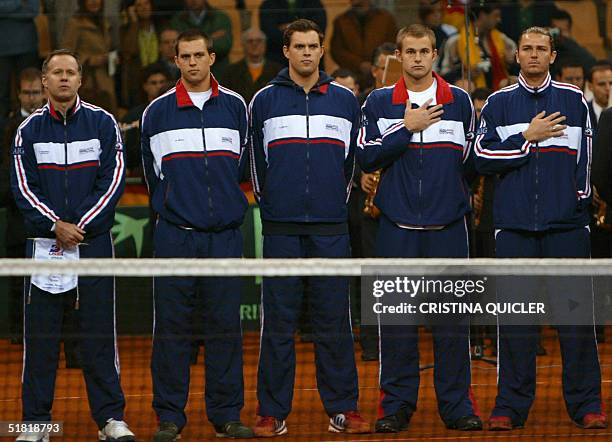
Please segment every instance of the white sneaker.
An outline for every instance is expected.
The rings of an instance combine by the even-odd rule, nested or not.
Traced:
[[[16,440],[16,442],[49,442],[49,433],[45,432],[22,432]]]
[[[136,440],[135,435],[129,429],[127,425],[124,421],[118,421],[113,419],[109,419],[103,429],[98,431],[98,437],[99,441],[118,442],[130,442]]]

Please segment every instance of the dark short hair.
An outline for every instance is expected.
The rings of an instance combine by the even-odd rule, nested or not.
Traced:
[[[552,25],[552,21],[555,20],[565,20],[569,21],[570,28],[572,27],[573,23],[572,16],[565,10],[557,8],[554,8],[551,12],[549,18],[550,22],[550,25]]]
[[[485,100],[491,95],[492,91],[491,89],[484,87],[480,87],[478,88],[477,88],[472,92],[471,97],[473,101],[477,100],[481,100],[483,101]]]
[[[413,24],[399,30],[396,37],[396,41],[397,49],[401,51],[402,49],[402,42],[405,37],[410,36],[408,37],[419,38],[428,37],[430,40],[432,45],[432,49],[436,49],[436,38],[435,34],[432,29],[424,25],[420,24]]]
[[[376,66],[378,62],[378,58],[382,55],[394,55],[396,48],[396,44],[391,42],[385,42],[377,47],[373,52],[372,61],[372,66]]]
[[[291,40],[292,35],[296,32],[300,32],[304,33],[312,31],[316,31],[319,37],[319,42],[322,47],[323,43],[325,37],[319,26],[313,21],[306,19],[298,19],[289,24],[285,30],[283,34],[283,44],[286,48],[290,46]]]
[[[42,72],[38,69],[33,67],[29,67],[22,70],[19,74],[19,83],[18,87],[20,88],[21,82],[27,81],[28,82],[32,82],[37,80],[41,81],[42,77]]]
[[[46,74],[50,62],[53,58],[57,56],[61,56],[65,55],[73,57],[77,63],[78,67],[78,72],[82,74],[82,66],[79,57],[77,53],[71,50],[67,49],[58,49],[49,53],[43,62],[42,67],[42,75]]]
[[[331,77],[335,79],[338,78],[345,78],[350,77],[354,79],[357,83],[358,80],[356,76],[351,70],[344,68],[337,68],[331,75]]]
[[[607,60],[598,60],[591,68],[589,72],[589,82],[593,82],[593,75],[595,72],[608,70],[612,70],[612,64]]]
[[[177,57],[179,54],[179,46],[180,42],[185,41],[193,41],[202,39],[205,43],[208,53],[214,53],[213,42],[211,38],[204,32],[200,30],[195,28],[191,28],[180,33],[177,38],[175,48],[175,53]]]
[[[151,76],[158,74],[164,75],[166,77],[167,81],[171,81],[171,75],[167,69],[162,66],[158,64],[152,64],[142,69],[141,78],[143,83],[147,81]]]
[[[555,64],[556,65],[554,70],[556,78],[557,77],[563,74],[563,69],[568,68],[578,68],[582,69],[584,76],[585,72],[584,66],[581,62],[574,58],[568,58],[566,57],[556,61]]]
[[[524,35],[529,34],[536,34],[543,35],[548,37],[551,49],[551,53],[555,51],[555,46],[554,39],[552,35],[548,29],[541,27],[537,26],[533,26],[523,30],[518,39],[518,45],[520,49],[520,44],[522,39]]]

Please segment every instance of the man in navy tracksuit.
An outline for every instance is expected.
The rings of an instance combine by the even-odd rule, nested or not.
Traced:
[[[284,53],[290,64],[268,86],[257,93],[250,105],[252,148],[251,152],[252,176],[255,194],[260,204],[264,239],[264,258],[305,258],[309,257],[342,258],[350,256],[347,220],[347,205],[354,164],[354,149],[359,123],[359,107],[356,99],[350,90],[333,82],[318,66],[323,52],[323,35],[316,24],[308,20],[297,20],[288,26],[284,35]],[[369,432],[369,426],[357,412],[358,384],[349,311],[349,280],[343,277],[312,277],[309,281],[310,287],[309,298],[314,341],[318,389],[326,411],[330,417],[329,431],[354,433]],[[294,336],[302,303],[303,285],[300,277],[264,278],[262,297],[262,333],[258,377],[258,420],[254,430],[257,435],[265,438],[287,433],[285,421],[291,410],[295,372]]]
[[[124,186],[125,162],[119,129],[114,118],[104,110],[80,100],[77,94],[81,83],[81,66],[75,54],[64,49],[50,54],[43,64],[43,83],[49,94],[49,103],[31,114],[19,127],[13,145],[13,167],[11,171],[11,183],[16,202],[24,217],[28,237],[27,256],[42,260],[61,260],[85,258],[110,258],[114,255],[110,231],[114,220],[114,210]],[[115,324],[115,298],[113,277],[78,277],[74,275],[33,276],[25,281],[24,365],[22,381],[23,421],[50,421],[58,361],[64,303],[73,303],[76,315],[83,369],[91,412],[99,430],[99,439],[110,441],[134,441],[134,435],[123,421],[125,402],[120,383]],[[18,437],[18,441],[48,441],[48,433],[25,432]]]
[[[546,29],[528,28],[520,37],[516,58],[521,67],[519,83],[501,90],[490,96],[483,109],[475,145],[477,170],[484,174],[500,174],[495,193],[494,213],[496,232],[496,256],[502,258],[528,257],[533,258],[584,258],[590,256],[588,208],[591,196],[590,173],[592,135],[587,104],[580,90],[572,85],[551,81],[549,67],[556,57],[552,38]],[[498,363],[499,371],[497,399],[489,422],[491,430],[510,430],[524,425],[535,396],[537,326],[510,326],[499,324]],[[563,363],[563,391],[568,413],[576,424],[585,428],[605,428],[608,422],[601,405],[601,377],[593,326],[563,326],[558,327]],[[568,287],[554,287],[548,294],[557,297]],[[512,296],[526,296],[523,292]]]
[[[160,258],[239,258],[242,254],[242,239],[240,229],[247,207],[247,201],[239,186],[245,158],[244,152],[247,136],[247,119],[246,104],[238,94],[219,85],[209,70],[215,59],[211,39],[200,31],[184,31],[178,38],[176,62],[181,71],[181,78],[174,88],[152,102],[144,112],[141,126],[143,163],[153,208],[158,218],[154,237],[155,257]],[[153,352],[151,366],[154,392],[153,407],[160,421],[159,430],[153,439],[157,442],[170,442],[176,440],[186,423],[185,407],[188,400],[192,327],[191,320],[198,297],[203,297],[205,332],[206,403],[207,417],[214,426],[218,437],[249,438],[253,436],[252,430],[240,423],[240,411],[243,406],[242,340],[240,318],[241,278],[154,277],[155,318]]]
[[[447,83],[432,71],[432,64],[436,58],[435,35],[430,29],[421,25],[412,25],[398,32],[396,56],[402,63],[403,76],[395,85],[372,91],[363,107],[363,119],[357,155],[362,169],[367,172],[383,169],[375,204],[382,212],[377,240],[377,257],[468,258],[468,240],[465,216],[470,211],[468,187],[465,176],[469,173],[471,141],[473,137],[474,113],[469,95],[464,91]],[[416,407],[419,383],[418,328],[414,325],[384,325],[381,321],[380,332],[381,371],[380,376],[381,398],[376,432],[397,432],[405,429]],[[435,364],[434,381],[440,415],[448,428],[463,430],[481,430],[482,424],[470,394],[469,325],[465,323],[451,326],[433,326]]]

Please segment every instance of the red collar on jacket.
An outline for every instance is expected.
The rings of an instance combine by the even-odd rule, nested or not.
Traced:
[[[450,86],[445,80],[433,71],[432,73],[437,82],[436,99],[436,104],[445,104],[452,103],[454,99]],[[399,104],[405,104],[409,97],[403,74],[394,87],[392,97],[392,102],[394,105]]]
[[[80,109],[81,105],[81,101],[79,96],[77,95],[75,103],[72,107],[67,110],[66,114],[66,118],[70,118],[73,115]],[[50,101],[48,101],[48,106],[50,114],[53,118],[59,121],[63,121],[63,117],[54,107]]]
[[[190,97],[189,98],[189,94],[182,81],[182,79],[179,79],[176,84],[176,95],[177,105],[179,108],[184,107],[191,107],[195,106]],[[210,78],[212,93],[211,97],[217,97],[219,94],[219,85],[217,81],[211,73]]]

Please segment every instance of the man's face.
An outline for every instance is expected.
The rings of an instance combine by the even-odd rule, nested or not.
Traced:
[[[143,88],[147,96],[148,103],[149,102],[158,97],[163,90],[167,88],[168,84],[168,80],[165,75],[159,73],[155,73],[148,77],[143,85]]]
[[[418,38],[410,36],[406,36],[402,41],[401,52],[399,48],[396,52],[396,58],[401,61],[403,73],[416,80],[418,80],[427,76],[431,76],[432,68],[434,62],[437,56],[437,51],[432,47],[432,43],[428,36]]]
[[[161,33],[160,40],[159,51],[162,58],[168,61],[173,61],[176,55],[175,50],[176,41],[178,36],[178,32],[174,30],[166,30]]]
[[[180,41],[178,48],[178,53],[176,59],[176,66],[180,69],[182,78],[188,83],[192,85],[199,85],[210,75],[210,68],[214,63],[215,57],[215,53],[209,53],[204,38],[190,41]]]
[[[42,83],[47,90],[50,98],[60,103],[69,102],[76,97],[78,90],[81,85],[81,75],[78,69],[77,61],[71,55],[55,55],[49,62],[47,68],[47,72],[43,74]]]
[[[244,48],[246,57],[251,60],[260,59],[264,56],[266,49],[266,41],[264,36],[256,33],[252,33],[248,35],[244,41]]]
[[[481,113],[486,101],[487,100],[476,99],[472,101],[474,102],[473,103],[476,116],[477,119],[480,118]]]
[[[20,88],[18,97],[19,99],[21,108],[30,113],[39,108],[44,104],[45,97],[41,80],[37,79],[33,81],[24,80],[20,82]]]
[[[315,31],[310,31],[306,32],[296,32],[292,33],[289,47],[285,46],[283,48],[284,55],[288,59],[290,68],[296,73],[303,77],[308,77],[318,70],[319,63],[324,51],[319,41],[319,34]]]
[[[574,85],[583,90],[584,86],[584,72],[582,67],[576,66],[569,66],[567,67],[563,67],[559,76],[559,81],[567,83]]]
[[[151,0],[136,0],[134,4],[136,13],[139,18],[144,19],[150,19],[152,15],[152,11]]]
[[[335,80],[338,83],[350,89],[354,94],[356,97],[359,93],[359,85],[355,80],[353,77],[349,76],[347,77],[336,77]]]
[[[569,20],[565,19],[552,19],[551,22],[551,27],[559,29],[560,33],[560,35],[567,38],[571,38],[571,28]]]
[[[375,87],[378,88],[383,86],[383,82],[384,72],[386,61],[387,56],[394,54],[380,54],[376,62],[376,64],[371,67],[371,74],[375,81]]]
[[[534,33],[529,33],[523,35],[520,39],[516,55],[516,59],[519,64],[523,74],[534,76],[543,75],[547,73],[551,63],[553,63],[556,57],[556,52],[551,50],[550,38],[546,35]]]
[[[610,91],[612,84],[612,70],[607,69],[605,70],[600,70],[593,72],[592,79],[590,86],[595,100],[598,105],[607,108]]]
[[[479,27],[479,31],[484,32],[489,32],[498,26],[501,21],[501,11],[498,9],[494,9],[488,14],[484,12],[481,12],[479,21],[480,25]]]

